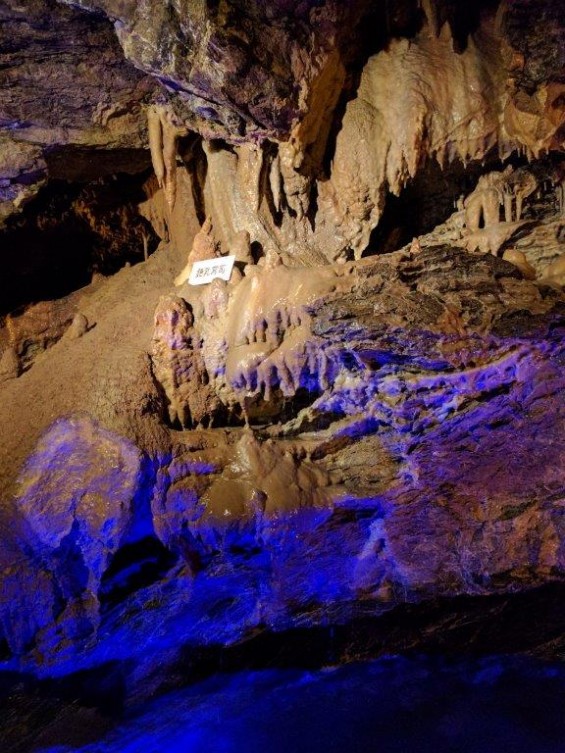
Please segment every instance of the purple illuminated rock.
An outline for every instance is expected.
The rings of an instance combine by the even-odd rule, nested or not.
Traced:
[[[136,523],[135,501],[142,473],[142,455],[135,445],[99,427],[87,416],[79,416],[58,420],[39,441],[34,452],[28,459],[19,477],[16,505],[39,545],[54,550],[60,547],[63,541],[71,538],[79,551],[88,573],[90,591],[96,592],[102,574],[107,567],[111,555],[130,538]]]
[[[4,558],[5,598],[0,615],[13,666],[48,675],[135,658],[127,683],[132,693],[150,677],[159,685],[160,667],[174,666],[184,652],[204,646],[227,646],[260,630],[276,631],[346,622],[361,615],[375,617],[401,606],[442,598],[513,593],[564,578],[563,481],[563,298],[559,292],[521,279],[517,269],[503,261],[439,247],[309,271],[306,306],[277,317],[277,337],[268,328],[270,355],[260,342],[264,359],[281,349],[277,362],[287,383],[282,394],[280,373],[272,371],[268,397],[258,380],[244,388],[238,375],[261,367],[257,343],[230,340],[220,318],[207,318],[196,297],[161,296],[159,267],[168,263],[165,254],[153,258],[154,277],[136,267],[106,285],[105,309],[79,305],[97,325],[78,339],[60,341],[19,378],[3,387],[14,401],[53,380],[52,365],[77,357],[72,374],[86,380],[86,357],[96,364],[98,377],[58,396],[58,409],[71,415],[52,424],[44,413],[45,429],[31,445],[3,515],[7,537]],[[182,412],[185,400],[201,406],[200,397],[215,395],[214,427],[181,430],[160,425],[169,402]],[[107,363],[100,358],[126,324],[129,303],[109,305],[125,286],[153,295],[142,305],[144,329],[137,313],[131,321],[131,348]],[[150,342],[152,310],[159,300],[154,349],[153,384],[136,348]],[[324,356],[325,380],[311,372],[323,360],[305,357],[297,381],[290,374],[309,339]],[[77,413],[79,397],[86,403],[98,380],[113,387],[89,402],[89,416]],[[25,411],[16,419],[2,446],[10,451]],[[244,368],[223,368],[232,345]],[[199,369],[189,368],[196,343],[200,353]],[[223,350],[213,343],[221,331],[227,338]],[[237,425],[247,410],[252,427]],[[123,377],[119,385],[110,379],[115,368]],[[33,569],[39,562],[42,575],[34,582]],[[224,315],[230,317],[231,294]]]

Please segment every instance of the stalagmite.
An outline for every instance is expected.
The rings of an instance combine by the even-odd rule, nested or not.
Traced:
[[[505,173],[495,172],[488,173],[480,178],[476,188],[464,201],[466,227],[472,234],[483,227],[487,228],[498,223],[500,219],[500,206],[503,202],[503,188],[505,184],[506,170]]]
[[[215,319],[221,316],[227,311],[229,294],[227,288],[227,283],[223,280],[216,278],[205,288],[202,298],[202,302],[205,316],[209,319]]]
[[[546,191],[552,189],[554,192],[559,212],[561,217],[565,217],[565,161],[563,161],[563,155],[560,155],[560,160],[554,164],[550,165],[548,169],[544,172],[541,182],[541,187]]]
[[[539,185],[534,175],[522,167],[514,172],[510,172],[502,184],[502,188],[504,196],[504,204],[505,220],[508,222],[519,221],[522,216],[523,204],[524,200],[534,193],[538,189]],[[512,212],[512,207],[515,199],[515,213]]]
[[[557,183],[556,189],[556,193],[561,217],[565,217],[565,180],[561,180],[561,181]]]
[[[560,286],[565,286],[565,254],[563,254],[546,267],[540,281],[543,282]]]
[[[230,244],[229,249],[230,255],[234,255],[236,262],[243,264],[253,264],[254,262],[253,256],[251,252],[251,241],[249,232],[246,230],[240,230],[233,238]]]
[[[0,360],[0,382],[10,379],[15,379],[20,375],[22,368],[20,359],[15,348],[11,346],[8,346],[1,355]]]
[[[516,266],[522,273],[525,279],[532,280],[536,280],[536,271],[528,261],[524,253],[519,251],[516,249],[508,249],[503,254],[502,258]]]
[[[288,205],[295,213],[298,223],[304,218],[308,211],[309,207],[309,195],[311,180],[307,175],[304,175],[299,171],[302,163],[303,156],[298,145],[290,141],[279,144],[279,165],[285,197]]]
[[[85,315],[80,312],[78,312],[74,317],[65,335],[66,339],[78,339],[88,332],[89,326],[89,322]]]
[[[211,217],[207,217],[199,232],[195,236],[188,258],[186,265],[174,280],[174,284],[178,286],[182,285],[188,279],[193,263],[197,261],[203,261],[214,258],[219,255],[220,248],[214,236]]]

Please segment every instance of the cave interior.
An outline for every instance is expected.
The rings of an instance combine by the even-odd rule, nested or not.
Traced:
[[[1,728],[5,753],[188,751],[365,751],[562,753],[565,736],[562,708],[565,691],[565,23],[561,0],[300,0],[190,0],[166,4],[98,0],[5,0],[0,8],[0,505],[0,693],[5,712]]]

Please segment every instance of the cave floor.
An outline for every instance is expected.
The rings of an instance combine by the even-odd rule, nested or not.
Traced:
[[[562,712],[565,689],[565,667],[524,658],[498,656],[453,661],[424,655],[398,656],[311,671],[289,668],[223,673],[173,692],[114,717],[74,703],[61,704],[21,698],[16,710],[14,700],[3,721],[5,753],[69,753],[76,750],[85,753],[197,752],[250,753],[293,751],[297,753],[367,753],[371,751],[427,753],[494,753],[505,749],[514,753],[558,753],[563,750],[565,723]],[[42,721],[42,729],[33,730]]]

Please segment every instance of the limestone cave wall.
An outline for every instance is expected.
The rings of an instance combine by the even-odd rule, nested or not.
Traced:
[[[137,698],[167,684],[168,674],[205,650],[221,650],[253,637],[376,620],[401,609],[475,598],[511,604],[513,595],[564,582],[565,566],[563,517],[565,264],[565,29],[558,0],[482,0],[470,6],[444,0],[362,0],[125,2],[121,0],[5,0],[0,7],[0,417],[0,669],[44,678],[119,667],[124,697]],[[236,257],[231,279],[190,287],[186,280],[194,262]],[[343,654],[363,655],[364,647],[353,639]]]

